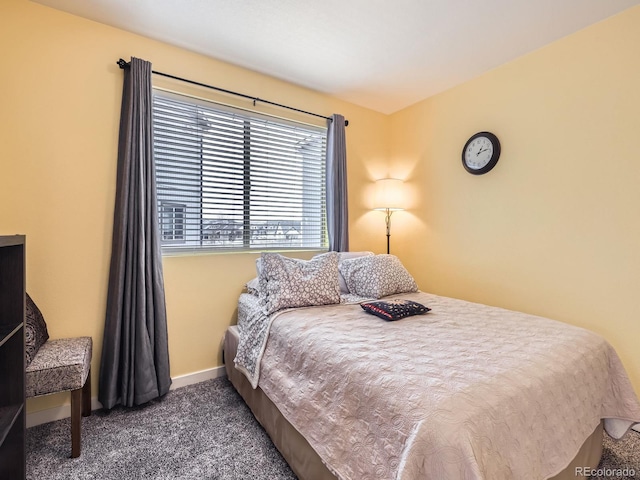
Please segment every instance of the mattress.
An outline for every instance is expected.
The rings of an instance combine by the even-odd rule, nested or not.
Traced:
[[[308,441],[287,420],[278,408],[260,388],[253,389],[247,378],[234,367],[232,360],[235,356],[239,340],[237,326],[232,326],[226,332],[224,342],[224,353],[227,360],[225,366],[228,377],[231,382],[250,408],[257,419],[265,429],[276,446],[297,476],[302,480],[329,480],[337,478],[325,465],[320,457],[310,445]],[[551,478],[558,480],[563,480],[576,478],[576,467],[583,467],[596,468],[602,455],[602,446],[603,426],[602,421],[587,438],[580,447],[576,455],[563,471]]]

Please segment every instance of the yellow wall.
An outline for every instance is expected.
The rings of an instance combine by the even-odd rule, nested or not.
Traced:
[[[134,55],[152,61],[155,69],[326,114],[340,112],[348,118],[349,198],[352,249],[384,250],[384,225],[381,213],[371,211],[372,180],[389,175],[406,179],[412,203],[407,211],[393,214],[392,251],[400,256],[424,290],[529,312],[581,325],[604,335],[619,352],[637,388],[640,384],[640,359],[634,343],[640,337],[638,287],[640,283],[640,164],[636,145],[640,124],[640,62],[636,54],[640,43],[640,7],[636,7],[389,117],[256,73],[23,0],[5,0],[0,3],[1,86],[0,129],[0,234],[21,233],[27,234],[27,287],[45,314],[52,338],[91,334],[95,343],[93,375],[96,396],[109,263],[122,74],[114,61]],[[254,275],[255,253],[170,257],[164,258],[172,377],[220,366],[220,341],[225,327],[235,321],[236,299],[244,283]],[[461,149],[468,137],[480,130],[490,130],[500,137],[504,151],[496,168],[486,176],[471,176],[461,167]],[[30,412],[68,402],[64,396],[29,401]]]
[[[290,84],[152,40],[22,0],[3,0],[0,4],[0,42],[2,46],[0,126],[1,163],[0,174],[0,234],[23,233],[27,235],[27,288],[45,315],[51,338],[86,335],[94,338],[93,385],[96,396],[106,297],[115,187],[117,141],[123,75],[115,60],[135,56],[152,61],[155,69],[328,115],[341,112],[351,123],[347,129],[349,168],[351,242],[355,249],[383,249],[383,236],[361,218],[370,213],[364,200],[367,186],[376,175],[386,173],[388,117]],[[171,372],[175,377],[221,365],[220,343],[225,327],[235,322],[236,300],[244,283],[255,275],[254,254],[221,254],[164,258]],[[53,396],[29,401],[30,412],[69,402],[65,396]]]
[[[538,314],[589,328],[603,335],[617,349],[636,387],[640,392],[640,191],[640,59],[640,7],[635,7],[441,94],[428,99],[391,116],[392,174],[406,179],[413,195],[413,209],[394,215],[395,246],[404,262],[410,264],[421,288],[441,294]],[[495,170],[483,176],[471,176],[461,166],[461,151],[469,136],[485,129],[498,135],[503,151]]]

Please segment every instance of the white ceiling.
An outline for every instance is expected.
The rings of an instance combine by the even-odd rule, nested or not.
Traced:
[[[385,113],[391,113],[481,74],[491,69],[637,4],[639,0],[251,0],[35,0],[42,4],[175,45],[341,98],[347,101]],[[194,80],[207,82],[211,80],[199,78]],[[177,75],[181,72],[165,72]]]

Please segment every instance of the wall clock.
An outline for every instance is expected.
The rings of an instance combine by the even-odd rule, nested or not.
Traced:
[[[470,137],[463,148],[462,155],[462,162],[465,169],[470,173],[476,175],[484,174],[490,171],[496,164],[499,158],[501,150],[500,143],[497,137],[493,134],[489,132],[479,132]]]

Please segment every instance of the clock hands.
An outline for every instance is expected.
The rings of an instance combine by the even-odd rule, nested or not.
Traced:
[[[481,153],[488,150],[488,148],[485,148],[480,150],[476,153],[476,157],[477,156]]]

